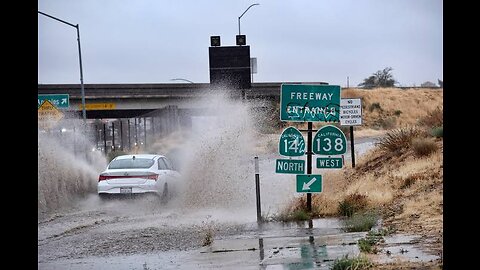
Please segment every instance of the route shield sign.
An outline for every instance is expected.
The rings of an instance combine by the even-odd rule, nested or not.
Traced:
[[[305,153],[305,141],[300,131],[294,127],[287,127],[282,133],[280,137],[279,146],[279,151],[280,155],[287,156],[303,156]]]
[[[346,137],[344,133],[340,129],[335,126],[331,125],[326,125],[319,129],[316,134],[313,141],[312,145],[313,149],[312,150],[315,154],[324,155],[341,155],[346,153],[347,143]]]
[[[54,105],[57,108],[68,108],[69,106],[69,94],[46,94],[42,95],[38,95],[38,108],[42,105],[45,100],[49,100],[53,106]]]
[[[304,174],[305,172],[305,160],[282,159],[277,159],[276,162],[276,173],[293,174]]]
[[[341,99],[340,106],[340,125],[345,126],[353,126],[362,125],[362,108],[361,99],[359,98],[350,98],[346,99]]]
[[[302,193],[318,193],[322,192],[322,176],[320,175],[297,175],[296,178],[296,191]]]
[[[340,86],[334,85],[317,85],[295,84],[281,84],[280,109],[280,119],[283,121],[310,122],[339,122],[340,114]]]
[[[342,168],[343,164],[343,160],[342,158],[338,158],[336,157],[332,158],[328,157],[330,158],[317,158],[316,167],[322,169],[337,169]]]

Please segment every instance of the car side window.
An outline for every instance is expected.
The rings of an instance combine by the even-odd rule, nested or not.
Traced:
[[[168,169],[167,165],[164,161],[163,158],[159,158],[158,161],[158,169],[161,170],[166,170]]]
[[[172,170],[173,170],[173,167],[169,160],[165,158],[160,158],[165,162],[167,169]]]

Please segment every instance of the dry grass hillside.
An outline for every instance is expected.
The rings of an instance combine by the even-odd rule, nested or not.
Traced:
[[[358,129],[367,129],[382,130],[409,126],[419,124],[419,120],[430,112],[435,111],[438,107],[443,108],[443,88],[411,88],[407,89],[389,88],[379,88],[367,90],[363,89],[350,88],[342,90],[342,98],[362,98],[362,113],[364,125]]]

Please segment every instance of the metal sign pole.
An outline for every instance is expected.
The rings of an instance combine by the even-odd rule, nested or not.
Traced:
[[[262,222],[261,211],[260,191],[260,185],[259,180],[260,182],[259,175],[259,163],[258,156],[256,156],[255,158],[254,156],[255,168],[255,178],[256,192],[256,196],[257,222]]]
[[[352,168],[356,167],[355,166],[355,160],[354,143],[354,127],[352,126],[350,126],[350,132],[351,148],[351,152],[352,164]]]
[[[312,148],[312,132],[313,126],[312,122],[308,122],[307,141],[307,152],[306,150],[307,158],[307,168],[306,166],[307,171],[307,175],[311,174],[312,172],[312,153],[313,155]],[[307,193],[307,202],[306,200],[307,206],[307,211],[310,213],[312,210],[312,200],[311,202],[312,195],[311,193]]]

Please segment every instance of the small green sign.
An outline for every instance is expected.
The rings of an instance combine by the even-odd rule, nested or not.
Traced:
[[[296,190],[297,192],[306,193],[318,193],[322,192],[322,176],[320,175],[297,175],[296,178]]]
[[[317,158],[317,160],[316,167],[318,168],[335,169],[342,168],[343,164],[343,159],[341,158]]]
[[[53,106],[54,105],[57,108],[68,108],[69,106],[69,94],[46,94],[42,95],[38,95],[38,108],[40,107],[45,100],[49,100]]]
[[[305,172],[305,160],[301,160],[283,159],[277,159],[276,162],[276,173],[293,174],[304,174]]]
[[[300,131],[294,127],[287,127],[282,133],[280,137],[279,146],[279,151],[280,155],[287,156],[303,156],[305,153],[305,141]]]
[[[281,84],[280,107],[280,120],[285,121],[310,122],[318,121],[329,122],[339,122],[340,116],[340,96],[341,88],[337,85],[318,85],[296,84]]]
[[[316,134],[313,141],[312,150],[315,154],[324,155],[341,155],[346,153],[347,143],[346,137],[344,133],[340,129],[335,126],[331,125],[326,125],[319,129]]]

